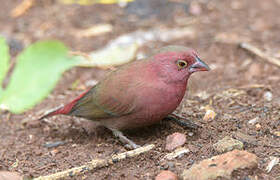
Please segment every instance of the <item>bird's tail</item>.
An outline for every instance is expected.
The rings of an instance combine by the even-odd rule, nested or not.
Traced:
[[[65,114],[65,110],[63,109],[66,107],[62,106],[60,106],[54,109],[49,110],[46,114],[39,118],[39,120],[42,120],[49,117],[60,114]]]
[[[60,114],[64,114],[65,115],[70,114],[70,113],[72,109],[76,104],[78,101],[79,100],[87,93],[88,93],[89,90],[87,90],[87,91],[83,93],[71,102],[68,104],[64,106],[59,106],[59,107],[52,110],[51,110],[40,118],[38,119],[40,120],[56,115]]]

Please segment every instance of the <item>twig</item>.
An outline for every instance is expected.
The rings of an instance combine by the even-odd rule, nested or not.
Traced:
[[[179,156],[183,156],[182,155],[190,152],[190,150],[186,148],[182,147],[180,148],[179,148],[172,152],[165,155],[163,159],[160,160],[168,159],[166,160],[171,160]]]
[[[279,67],[280,67],[280,60],[271,56],[268,54],[262,51],[256,47],[248,43],[242,43],[241,42],[240,47],[247,50],[248,51],[249,51],[254,54],[262,58],[273,65],[275,65]]]
[[[45,176],[41,176],[37,178],[33,179],[34,180],[54,180],[61,179],[63,178],[76,176],[92,170],[96,168],[100,168],[103,167],[108,166],[117,162],[124,159],[136,156],[140,154],[148,151],[154,148],[155,146],[156,145],[153,144],[149,145],[142,147],[129,151],[115,155],[112,156],[112,157],[104,159],[96,159],[89,162],[82,166],[73,168],[63,171],[53,174]]]

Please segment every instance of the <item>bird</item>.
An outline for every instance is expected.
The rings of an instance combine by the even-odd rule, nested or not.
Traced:
[[[170,45],[161,48],[157,50],[148,58],[130,62],[112,71],[94,86],[69,103],[41,117],[40,120],[56,115],[65,115],[79,117],[96,122],[100,125],[110,129],[115,137],[132,149],[138,148],[139,146],[123,134],[122,130],[135,128],[152,125],[160,121],[172,113],[180,104],[186,92],[188,80],[191,74],[200,71],[210,71],[209,66],[201,60],[194,49],[182,46]]]

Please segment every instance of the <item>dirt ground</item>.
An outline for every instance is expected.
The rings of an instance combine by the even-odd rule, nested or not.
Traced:
[[[156,148],[149,152],[136,157],[124,160],[108,167],[98,169],[71,179],[153,179],[163,169],[168,169],[179,175],[182,171],[195,163],[218,154],[213,148],[213,144],[227,135],[232,136],[238,132],[255,137],[258,143],[245,143],[245,150],[255,154],[259,157],[259,168],[251,170],[239,170],[234,172],[232,179],[251,179],[256,176],[260,179],[275,179],[280,178],[280,170],[279,165],[274,167],[270,173],[266,173],[265,168],[269,161],[270,156],[280,157],[280,149],[266,145],[280,146],[280,137],[273,134],[280,131],[280,69],[247,52],[232,41],[248,41],[258,47],[280,57],[280,20],[280,0],[265,1],[261,0],[202,0],[196,1],[198,5],[190,0],[182,1],[178,0],[170,1],[138,1],[123,8],[116,5],[95,5],[89,6],[63,5],[51,0],[45,1],[36,1],[35,5],[23,15],[17,18],[10,17],[11,10],[19,4],[21,0],[1,1],[0,22],[0,34],[7,38],[10,46],[12,55],[16,55],[27,45],[38,40],[47,39],[59,39],[69,46],[72,50],[88,52],[102,47],[110,40],[120,35],[142,29],[143,30],[161,26],[173,28],[177,27],[188,26],[195,30],[195,36],[178,39],[168,42],[151,42],[142,47],[143,52],[149,53],[155,48],[170,44],[183,45],[192,47],[198,51],[202,59],[213,69],[209,72],[197,73],[191,77],[188,94],[179,107],[177,112],[201,125],[201,129],[193,130],[181,127],[166,120],[153,126],[125,132],[126,135],[140,145],[155,144]],[[30,178],[54,173],[63,170],[82,165],[95,158],[104,158],[127,150],[112,135],[107,129],[100,127],[89,127],[89,122],[64,116],[59,116],[49,119],[50,123],[41,123],[36,120],[23,125],[22,120],[35,118],[47,110],[67,102],[82,92],[87,86],[89,80],[98,80],[105,74],[105,70],[85,68],[75,68],[66,72],[51,95],[33,109],[21,115],[14,115],[4,112],[0,114],[0,170],[15,171]],[[166,137],[174,132],[179,132],[187,135],[187,142],[184,146],[192,152],[170,161],[160,161],[167,152],[165,148]],[[86,28],[98,23],[111,23],[114,28],[113,32],[95,37],[78,38],[72,32],[77,29]],[[205,122],[202,118],[206,111],[201,108],[210,104],[217,114],[215,120]],[[61,145],[53,148],[44,147],[49,142],[59,142],[65,142]],[[259,116],[258,126],[248,125],[248,121]],[[80,83],[76,89],[71,88],[73,83],[79,79]],[[271,101],[263,96],[269,92],[273,95]],[[225,39],[218,39],[224,35]]]

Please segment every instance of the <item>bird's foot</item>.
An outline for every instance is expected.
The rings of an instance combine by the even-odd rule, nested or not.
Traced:
[[[110,129],[115,137],[119,138],[120,141],[126,145],[124,146],[130,149],[135,149],[140,147],[142,147],[138,145],[131,140],[129,139],[124,135],[123,134],[121,131],[114,129]]]
[[[193,129],[197,129],[202,126],[200,126],[188,119],[182,116],[175,113],[173,113],[169,115],[168,114],[167,119],[168,119],[173,121],[179,125],[183,127],[185,127]]]

